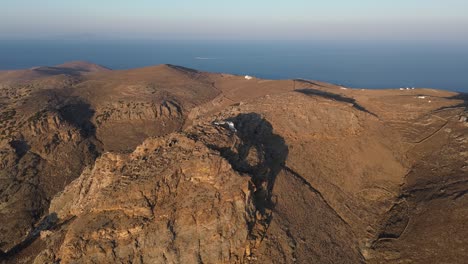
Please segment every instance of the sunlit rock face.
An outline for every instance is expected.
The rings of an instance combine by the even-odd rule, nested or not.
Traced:
[[[468,154],[467,95],[431,89],[360,90],[307,80],[265,80],[225,74],[206,73],[177,66],[167,65],[115,72],[89,63],[74,63],[15,72],[0,76],[0,263],[433,263],[462,263],[467,257],[467,201]]]

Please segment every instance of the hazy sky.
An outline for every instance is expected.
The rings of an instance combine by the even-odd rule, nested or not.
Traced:
[[[148,0],[0,0],[0,39],[50,38],[135,39],[199,39],[280,40],[320,40],[444,40],[458,42],[468,41],[468,0],[302,0],[229,0],[174,0],[168,1]]]

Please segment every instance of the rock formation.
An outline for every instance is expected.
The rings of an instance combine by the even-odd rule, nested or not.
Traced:
[[[272,81],[233,75],[207,73],[171,65],[164,65],[133,70],[115,71],[87,63],[75,62],[53,67],[0,73],[0,263],[429,263],[463,263],[468,257],[467,200],[468,178],[468,126],[467,95],[432,89],[397,90],[374,90],[346,89],[330,84],[305,80]],[[235,128],[219,125],[230,122]]]

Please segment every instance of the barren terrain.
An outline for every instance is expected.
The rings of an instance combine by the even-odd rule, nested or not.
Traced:
[[[115,71],[86,62],[72,62],[57,66],[0,72],[0,263],[464,263],[468,258],[468,98],[466,94],[424,88],[375,90],[354,89],[308,80],[267,80],[234,75],[209,73],[172,65],[162,65],[137,69]]]

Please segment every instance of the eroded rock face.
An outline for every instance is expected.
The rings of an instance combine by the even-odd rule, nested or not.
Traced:
[[[93,163],[98,151],[94,141],[78,127],[64,119],[59,112],[49,111],[43,111],[31,117],[21,130],[4,141],[0,153],[2,162],[0,166],[1,187],[0,196],[1,205],[0,220],[2,222],[0,240],[0,249],[5,252],[13,250],[15,246],[23,242],[30,234],[36,224],[47,210],[50,199],[80,174],[84,167]]]
[[[75,76],[71,79],[54,77],[52,83],[45,80],[14,88],[0,87],[0,221],[0,260],[6,263],[335,263],[461,263],[467,258],[466,239],[468,156],[466,97],[448,92],[427,89],[367,91],[340,88],[334,85],[301,80],[271,81],[258,79],[247,81],[241,76],[203,73],[181,67],[167,65],[142,69]]]
[[[140,101],[123,101],[107,104],[103,107],[100,107],[96,110],[95,121],[97,129],[97,137],[101,139],[106,150],[113,151],[131,151],[142,142],[142,140],[150,136],[162,136],[181,129],[185,120],[185,111],[180,103],[173,99],[165,99],[152,102]]]
[[[20,158],[13,147],[7,145],[2,147],[0,154],[1,163],[0,168],[1,185],[0,192],[1,193],[0,204],[1,211],[0,216],[0,220],[2,224],[0,228],[1,233],[0,242],[1,251],[8,251],[21,242],[27,236],[31,229],[32,224],[39,218],[45,206],[43,200],[45,195],[42,190],[38,188],[39,180],[36,176],[40,167],[39,165],[41,161],[40,157],[31,153],[26,153]]]
[[[159,139],[148,139],[129,155],[108,153],[99,158],[93,168],[88,169],[51,202],[49,213],[56,214],[62,222],[69,221],[63,229],[50,236],[48,249],[37,258],[35,262],[43,261],[49,255],[49,262],[60,259],[62,263],[81,263],[85,262],[114,263],[132,262],[137,263],[218,263],[241,262],[246,251],[249,228],[255,220],[255,208],[252,200],[254,188],[248,177],[240,175],[234,171],[226,160],[200,142],[196,142],[181,135],[174,134],[168,137]],[[63,242],[54,242],[60,235]]]
[[[79,176],[85,167],[93,165],[96,158],[102,153],[109,150],[131,152],[149,136],[160,136],[180,130],[185,120],[186,109],[214,97],[216,92],[212,85],[201,78],[201,73],[195,72],[188,74],[181,70],[165,66],[150,68],[143,71],[132,71],[116,74],[107,69],[85,63],[75,62],[69,64],[52,67],[10,72],[0,76],[0,221],[0,254],[11,256],[22,250],[37,238],[37,233],[44,221],[50,222],[45,214],[54,195],[61,191],[71,182]]]

